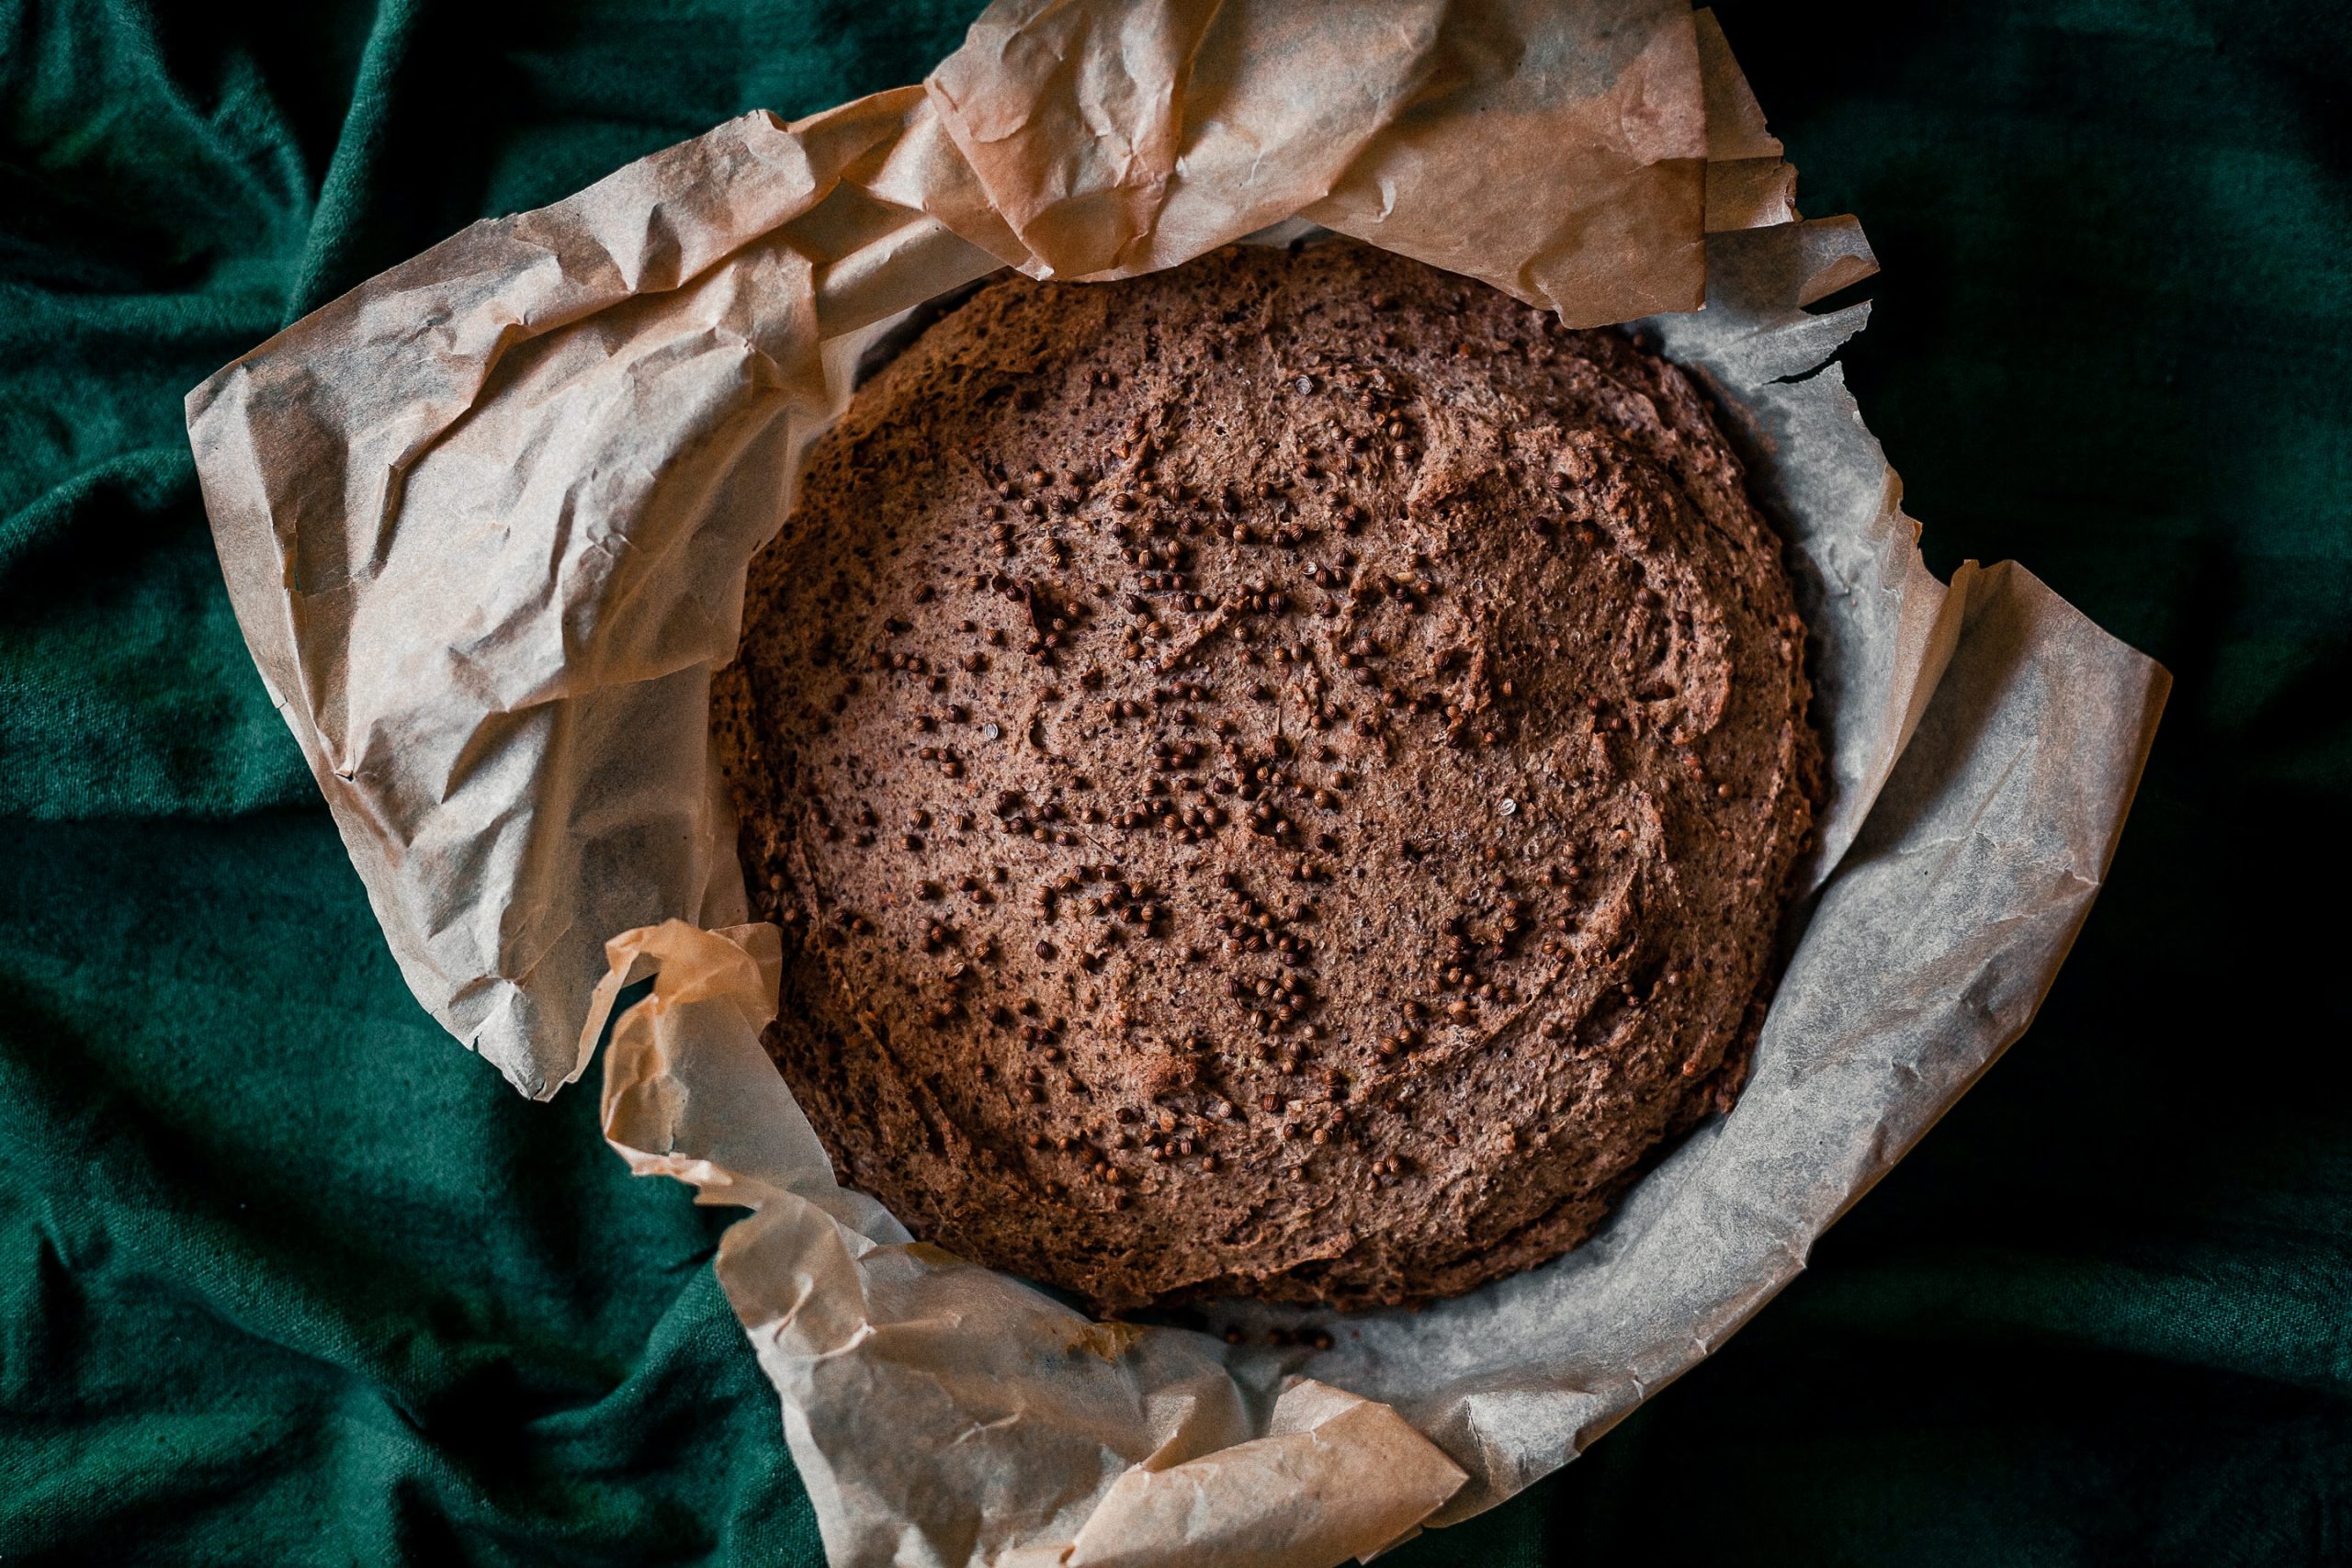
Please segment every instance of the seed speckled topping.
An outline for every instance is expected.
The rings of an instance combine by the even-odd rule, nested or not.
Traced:
[[[1774,534],[1747,497],[1738,461],[1685,376],[1618,332],[1574,332],[1487,288],[1351,242],[1295,253],[1243,248],[1116,286],[999,282],[944,318],[883,371],[812,452],[797,512],[752,569],[741,655],[717,681],[716,720],[756,907],[787,932],[785,1010],[767,1043],[847,1182],[879,1197],[921,1236],[1118,1310],[1227,1294],[1356,1307],[1442,1297],[1552,1258],[1588,1236],[1651,1149],[1735,1098],[1769,992],[1775,937],[1819,786],[1798,619]]]

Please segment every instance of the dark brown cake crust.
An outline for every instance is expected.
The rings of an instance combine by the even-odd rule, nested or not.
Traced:
[[[1614,332],[1575,332],[1490,288],[1351,243],[1292,254],[1247,248],[1120,285],[996,284],[933,327],[866,388],[811,455],[796,513],[752,570],[741,655],[718,679],[717,724],[756,908],[786,930],[786,994],[769,1046],[848,1183],[881,1198],[918,1235],[1116,1310],[1231,1293],[1354,1307],[1444,1297],[1552,1258],[1588,1236],[1651,1149],[1733,1097],[1744,1074],[1818,770],[1796,616],[1774,535],[1745,496],[1740,467],[1685,376]]]

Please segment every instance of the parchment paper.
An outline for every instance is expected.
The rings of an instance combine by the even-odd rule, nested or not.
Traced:
[[[1720,1341],[1796,1272],[1812,1243],[2027,1025],[2103,876],[2159,711],[2166,679],[2012,566],[1935,581],[1831,355],[1867,313],[1804,310],[1874,266],[1852,220],[1797,221],[1792,174],[1711,18],[1665,0],[1481,6],[1023,0],[993,6],[930,81],[787,126],[753,115],[632,165],[557,207],[479,225],[309,317],[189,395],[190,432],[233,602],[262,674],[306,751],[412,988],[442,1021],[535,1096],[580,1074],[624,984],[650,976],[651,996],[615,1021],[605,1076],[606,1135],[633,1163],[752,1212],[726,1234],[717,1269],[769,1375],[835,1563],[1332,1563],[1487,1506],[1556,1466]],[[1713,384],[1792,545],[1832,775],[1809,911],[1738,1108],[1695,1134],[1634,1190],[1604,1233],[1563,1261],[1421,1313],[1351,1315],[1324,1353],[1090,1320],[1020,1283],[915,1242],[877,1203],[844,1190],[756,1039],[775,1004],[778,933],[750,925],[707,736],[707,674],[734,649],[746,561],[783,518],[801,451],[842,405],[860,353],[903,311],[1007,264],[1039,276],[1107,279],[1169,265],[1267,228],[1341,231],[1481,277],[1583,326],[1646,316],[1670,354]],[[1260,1330],[1301,1314],[1237,1304],[1224,1318]]]

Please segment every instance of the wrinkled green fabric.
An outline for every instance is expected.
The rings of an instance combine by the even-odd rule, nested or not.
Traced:
[[[918,76],[957,40],[968,6],[790,3],[46,5],[0,0],[0,1561],[812,1564],[822,1553],[766,1387],[709,1271],[726,1211],[697,1212],[676,1184],[632,1180],[595,1136],[592,1086],[530,1106],[439,1032],[406,996],[296,752],[252,671],[218,582],[180,423],[187,388],[285,322],[481,215],[537,205],[747,107],[797,114]],[[2352,1562],[2352,1129],[2337,1080],[2351,1026],[2341,954],[2352,755],[2352,23],[2334,6],[2064,0],[1869,10],[1724,0],[1722,20],[1800,167],[1806,210],[1860,212],[1888,268],[1848,373],[1907,484],[1932,564],[2018,556],[2104,625],[2165,660],[2179,682],[2110,884],[2035,1029],[1816,1252],[1812,1269],[1724,1349],[1525,1498],[1396,1553],[1394,1562],[2259,1563]]]

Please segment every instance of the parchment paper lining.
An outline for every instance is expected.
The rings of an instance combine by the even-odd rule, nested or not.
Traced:
[[[311,761],[406,977],[433,1012],[534,1095],[578,1076],[623,984],[650,976],[652,995],[614,1023],[604,1087],[606,1134],[633,1164],[752,1211],[726,1234],[717,1269],[782,1400],[786,1432],[835,1563],[1331,1563],[1487,1507],[1558,1465],[1729,1334],[1800,1269],[1812,1239],[1891,1166],[2028,1022],[2105,874],[2166,681],[2015,567],[1928,575],[1897,484],[1829,358],[1867,313],[1804,310],[1874,265],[1852,220],[1795,221],[1791,173],[1711,18],[1657,0],[1552,6],[1131,6],[1023,0],[993,6],[931,81],[786,127],[755,115],[640,162],[561,205],[474,228],[301,321],[189,395],[190,430],[232,599],[262,673]],[[1584,325],[1638,317],[1716,391],[1793,547],[1832,776],[1810,911],[1737,1110],[1697,1133],[1635,1189],[1604,1233],[1565,1260],[1424,1312],[1348,1317],[1327,1353],[1089,1320],[1017,1282],[914,1242],[877,1203],[844,1190],[756,1040],[775,1002],[777,932],[750,925],[706,735],[708,671],[734,649],[746,560],[781,519],[805,446],[840,409],[861,352],[901,313],[1006,264],[1043,276],[1108,278],[1170,265],[1278,220],[1321,225],[1480,276]],[[1237,1304],[1229,1321],[1259,1331],[1298,1315]]]

